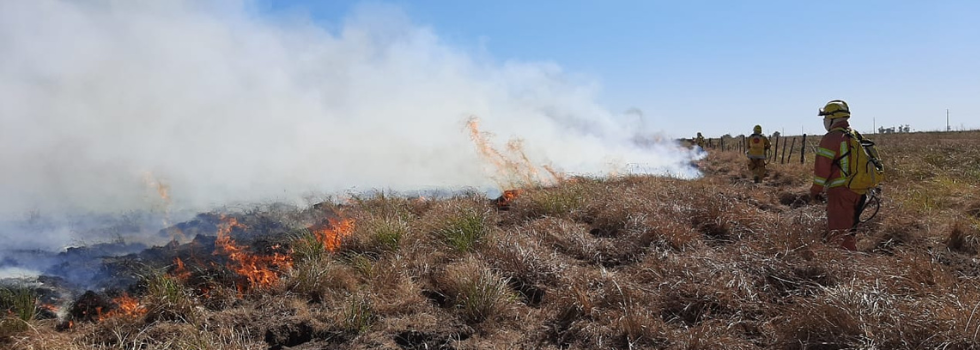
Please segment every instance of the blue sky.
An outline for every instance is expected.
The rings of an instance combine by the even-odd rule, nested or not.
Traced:
[[[674,136],[686,136],[702,130],[708,136],[749,133],[753,125],[760,124],[768,131],[819,133],[822,128],[815,111],[830,99],[846,99],[853,109],[852,125],[869,132],[874,126],[909,124],[913,130],[936,130],[945,128],[945,112],[949,108],[953,127],[980,128],[980,10],[980,1],[821,1],[519,1],[508,0],[482,1],[380,1],[400,8],[415,24],[430,27],[440,40],[452,47],[499,61],[554,62],[571,78],[594,82],[600,86],[599,101],[611,111],[619,113],[635,107],[643,111],[645,121]],[[334,31],[363,1],[298,1],[262,0],[254,4],[260,15],[306,12],[320,25]]]

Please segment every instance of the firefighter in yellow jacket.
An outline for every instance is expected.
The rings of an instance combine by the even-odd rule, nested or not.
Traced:
[[[766,165],[766,161],[770,152],[771,144],[768,138],[762,134],[762,126],[756,125],[753,130],[753,134],[746,139],[746,154],[749,160],[749,169],[753,174],[755,184],[760,182],[767,174]]]
[[[699,133],[698,131],[697,135],[694,140],[694,144],[699,147],[703,150],[705,147],[705,140],[700,131]]]

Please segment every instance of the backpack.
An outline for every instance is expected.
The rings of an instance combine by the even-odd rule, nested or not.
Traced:
[[[762,157],[766,156],[766,148],[765,146],[766,140],[763,135],[757,134],[751,134],[748,139],[748,149],[746,153],[751,156],[758,156]]]
[[[848,141],[848,151],[841,155],[834,163],[840,167],[843,176],[847,179],[846,186],[857,193],[864,194],[870,189],[878,187],[884,178],[884,168],[878,152],[873,141],[866,139],[858,132],[850,129],[845,129],[844,133]]]

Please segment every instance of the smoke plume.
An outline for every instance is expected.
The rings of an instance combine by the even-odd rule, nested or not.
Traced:
[[[155,1],[82,1],[39,0],[0,2],[0,187],[0,213],[14,218],[29,212],[113,212],[173,205],[182,208],[206,208],[231,202],[294,199],[304,193],[378,189],[413,190],[430,188],[493,187],[496,169],[479,154],[466,123],[478,118],[482,132],[501,150],[514,139],[529,162],[565,173],[602,174],[625,171],[637,163],[642,171],[697,176],[689,164],[694,155],[668,141],[655,141],[653,131],[637,129],[627,118],[604,109],[595,99],[596,85],[575,83],[556,63],[497,61],[443,43],[431,28],[414,23],[397,9],[378,5],[359,8],[330,29],[304,18],[281,19],[257,14],[241,2]]]

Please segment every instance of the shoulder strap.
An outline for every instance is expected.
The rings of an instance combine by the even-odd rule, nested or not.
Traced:
[[[840,161],[846,157],[851,153],[851,147],[848,147],[848,150],[833,160],[832,164],[842,171],[842,175],[848,176],[851,175],[847,173],[848,169],[843,169],[840,165]],[[831,132],[835,131],[839,131],[843,133],[845,137],[851,138],[854,132],[849,128],[839,127],[828,130]]]

